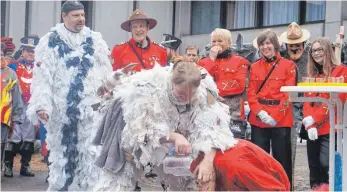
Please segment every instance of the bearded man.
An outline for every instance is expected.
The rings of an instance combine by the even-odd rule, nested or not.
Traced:
[[[47,130],[47,148],[50,152],[49,159],[49,186],[48,191],[86,191],[90,190],[98,178],[98,169],[93,163],[96,155],[98,155],[98,149],[92,145],[91,140],[96,131],[93,127],[93,123],[98,119],[98,113],[94,112],[91,105],[97,102],[96,94],[98,88],[103,82],[108,72],[113,71],[109,59],[109,50],[100,33],[91,30],[85,26],[85,14],[83,4],[78,1],[66,1],[62,6],[62,16],[64,23],[59,23],[54,27],[46,35],[41,38],[39,43],[35,50],[35,64],[31,89],[32,96],[30,99],[27,114],[33,122],[39,118],[44,123]]]
[[[296,22],[292,22],[288,27],[286,32],[283,32],[280,37],[280,39],[286,46],[287,51],[284,57],[288,59],[293,61],[296,65],[298,74],[297,75],[297,82],[300,82],[303,76],[306,76],[307,72],[307,66],[308,46],[305,45],[310,36],[310,32],[306,29],[302,29]],[[292,173],[294,173],[295,162],[296,148],[297,136],[302,124],[303,115],[302,110],[303,103],[293,103],[294,122],[294,126],[291,133],[292,137]],[[303,93],[299,93],[300,96]],[[294,175],[293,180],[294,182]],[[293,186],[293,181],[292,184]]]

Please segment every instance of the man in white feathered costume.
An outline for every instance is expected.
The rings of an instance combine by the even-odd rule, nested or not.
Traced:
[[[49,161],[49,191],[54,190],[75,190],[89,190],[94,184],[97,179],[99,169],[92,164],[97,154],[97,149],[91,143],[96,131],[93,125],[96,119],[100,119],[90,106],[97,101],[95,95],[105,76],[112,68],[108,57],[110,52],[100,33],[91,30],[85,26],[84,6],[78,1],[67,1],[62,6],[62,17],[65,23],[60,23],[53,27],[50,32],[40,39],[40,43],[36,48],[36,62],[31,90],[32,95],[27,113],[33,122],[39,119],[44,122],[47,130],[47,147],[50,152]]]
[[[146,167],[149,163],[153,166],[159,166],[164,156],[161,143],[167,141],[174,142],[176,153],[183,154],[190,154],[193,158],[197,157],[199,152],[204,152],[207,157],[213,158],[216,151],[212,147],[223,151],[235,145],[236,141],[229,129],[229,123],[228,106],[215,101],[218,91],[212,79],[201,81],[201,73],[194,63],[179,61],[173,68],[169,67],[163,68],[157,65],[153,70],[144,71],[122,79],[122,83],[113,90],[114,99],[109,101],[107,111],[94,142],[104,146],[95,164],[104,169],[101,178],[94,189],[96,191],[133,190],[135,186],[134,182],[139,180],[141,167]],[[205,182],[211,180],[214,173],[213,162],[206,161],[207,166],[201,166],[199,173]],[[129,161],[124,160],[130,153],[134,159]],[[161,177],[161,173],[155,172]]]

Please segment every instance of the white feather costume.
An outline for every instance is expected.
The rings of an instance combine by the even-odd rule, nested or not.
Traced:
[[[207,97],[209,90],[215,93],[219,92],[212,78],[208,76],[201,83],[196,94],[189,103],[189,111],[179,113],[180,107],[187,107],[185,103],[181,103],[176,100],[172,93],[171,74],[172,67],[161,67],[157,65],[153,69],[144,71],[122,79],[122,84],[117,86],[113,93],[115,99],[120,99],[122,103],[123,116],[125,124],[122,134],[121,141],[121,145],[125,150],[133,152],[134,160],[136,167],[145,166],[150,163],[158,166],[157,162],[161,145],[159,140],[168,136],[169,132],[174,131],[184,135],[191,144],[193,149],[192,158],[196,158],[199,152],[209,153],[212,147],[223,151],[230,148],[235,145],[237,141],[234,138],[229,128],[230,118],[228,114],[229,110],[227,106],[221,103],[208,104]],[[96,191],[132,190],[135,186],[131,186],[134,173],[139,170],[133,170],[127,161],[123,171],[115,174],[111,174],[104,170],[100,180],[94,189]],[[144,145],[148,154],[144,153],[138,157],[135,152]]]
[[[89,190],[94,184],[97,179],[99,169],[93,163],[98,151],[96,147],[91,142],[96,132],[94,124],[99,114],[92,110],[91,105],[97,102],[96,91],[108,73],[113,71],[108,57],[110,52],[100,33],[92,31],[88,27],[84,27],[79,33],[74,33],[67,30],[62,22],[53,27],[49,33],[42,37],[35,51],[35,65],[32,85],[31,90],[32,95],[27,113],[30,119],[34,122],[38,120],[37,111],[42,110],[46,111],[50,118],[45,125],[47,132],[47,148],[50,152],[49,160],[50,164],[49,185],[48,191],[55,190]],[[68,132],[69,134],[62,133]]]

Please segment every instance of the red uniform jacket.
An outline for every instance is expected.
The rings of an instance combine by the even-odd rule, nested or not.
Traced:
[[[17,75],[19,84],[21,89],[22,95],[23,100],[26,105],[29,102],[31,95],[30,89],[33,76],[33,72],[34,64],[30,64],[30,65],[25,64],[25,60],[23,59],[19,61],[8,65],[8,67],[14,70],[16,70],[15,71]]]
[[[296,67],[294,62],[281,57],[278,53],[277,55],[276,55],[278,59],[272,62],[266,62],[264,58],[262,58],[250,66],[250,77],[248,89],[247,93],[248,101],[251,111],[249,115],[249,120],[250,124],[260,127],[264,128],[273,126],[262,123],[260,119],[256,115],[262,110],[266,111],[271,117],[275,119],[278,123],[276,127],[293,127],[292,104],[288,102],[289,97],[288,93],[280,92],[280,88],[283,86],[295,86],[296,82]],[[256,93],[261,84],[273,66],[280,58],[280,60],[277,66],[273,71],[264,85],[260,92],[257,95]],[[280,101],[279,105],[266,105],[258,103],[258,99],[273,100],[278,100]]]
[[[249,141],[239,139],[235,147],[223,152],[218,151],[214,159],[214,164],[216,171],[216,190],[219,191],[290,191],[290,184],[286,173],[280,163],[262,149]],[[197,165],[202,161],[204,155],[200,155],[197,159],[192,162],[191,167],[191,171],[194,171]]]
[[[223,97],[224,96],[229,96],[238,95],[242,94],[245,88],[247,71],[249,64],[248,60],[244,59],[243,57],[232,54],[229,58],[225,58],[217,59],[213,61],[209,58],[205,58],[199,61],[199,65],[205,68],[209,73],[215,80],[217,87],[219,90],[219,95]],[[241,118],[244,119],[244,107],[242,97],[241,100]]]
[[[119,45],[114,46],[114,47],[112,51],[111,56],[113,59],[113,70],[115,70],[123,68],[129,64],[132,63],[137,63],[138,65],[132,69],[136,71],[141,71],[141,69],[150,69],[154,67],[155,62],[157,62],[162,66],[166,66],[167,64],[167,53],[165,49],[161,47],[157,44],[153,42],[148,38],[146,39],[150,42],[148,46],[144,48],[141,48],[136,45],[136,41],[134,39],[130,39],[130,41],[128,41]],[[142,60],[145,66],[143,67],[139,61],[139,60],[133,50],[129,44],[130,43],[131,44],[138,54],[141,59],[142,57]]]
[[[315,123],[315,124],[307,128],[309,129],[315,127],[318,131],[318,135],[324,135],[329,134],[330,130],[329,112],[328,107],[326,104],[322,103],[317,103],[305,102],[303,108],[303,113],[304,117],[310,116],[314,119]],[[347,67],[343,66],[338,66],[334,68],[332,72],[331,77],[338,77],[343,76],[344,78],[344,82],[347,83]],[[327,93],[314,93],[310,92],[305,94],[306,97],[316,97],[317,95],[324,98],[329,99],[331,94]],[[339,93],[339,97],[342,102],[342,106],[347,98],[347,94],[343,93]],[[324,76],[320,75],[318,75],[314,78],[321,78]],[[335,114],[335,123],[337,119],[336,115]],[[336,107],[335,110],[337,110]]]

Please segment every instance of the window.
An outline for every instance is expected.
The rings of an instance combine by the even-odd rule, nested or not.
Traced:
[[[227,12],[234,13],[232,21],[233,21],[233,24],[229,23],[227,23],[227,28],[232,29],[251,28],[255,27],[256,25],[256,7],[257,5],[255,1],[237,1],[235,2],[227,2],[227,4],[229,4],[233,3],[234,7],[227,6],[228,8]],[[230,15],[229,17],[226,18],[230,18]]]
[[[294,21],[301,25],[302,24],[314,22],[321,22],[325,20],[326,1],[314,1],[310,0],[304,1],[235,1],[192,1],[191,6],[192,9],[191,14],[191,34],[208,34],[214,29],[218,27],[226,28],[232,30],[269,27],[279,25],[287,25]]]
[[[296,22],[299,23],[299,1],[267,1],[263,2],[263,26],[271,26],[275,25],[288,24],[292,22]]]
[[[326,2],[324,1],[306,1],[306,9],[305,20],[306,22],[319,21],[325,20],[325,10]]]
[[[191,33],[192,35],[199,34],[208,34],[212,32],[215,28],[221,27],[221,7],[222,3],[219,1],[192,1],[191,8]]]
[[[1,36],[6,36],[6,1],[1,1]]]
[[[92,20],[93,16],[92,17],[93,13],[93,1],[79,1],[83,4],[85,12],[85,25],[90,28],[93,29],[93,18]],[[67,1],[62,1],[61,4],[62,5]],[[61,17],[61,22],[63,22],[62,18]]]

